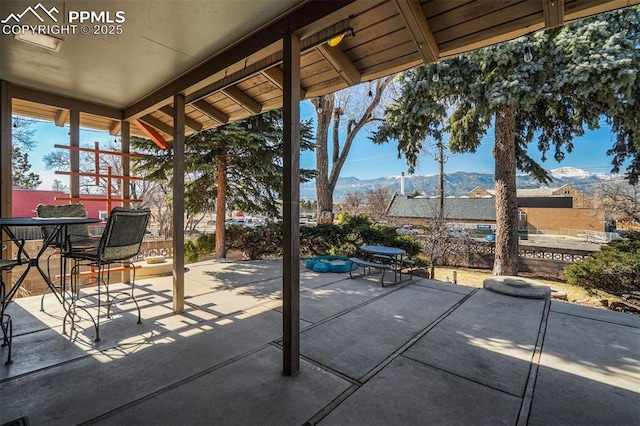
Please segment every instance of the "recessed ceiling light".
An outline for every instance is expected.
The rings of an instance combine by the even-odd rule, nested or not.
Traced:
[[[44,48],[58,52],[62,46],[63,40],[44,34],[37,33],[33,32],[26,31],[15,35],[15,39],[24,42]]]

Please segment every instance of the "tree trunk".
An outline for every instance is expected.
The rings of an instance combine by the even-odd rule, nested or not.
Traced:
[[[496,139],[495,148],[496,231],[495,250],[495,257],[493,271],[493,276],[506,275],[517,275],[518,271],[517,197],[516,190],[515,118],[516,114],[515,106],[509,105],[501,108],[496,115],[495,128]]]
[[[329,168],[328,137],[330,120],[333,113],[334,105],[334,94],[323,96],[314,99],[313,103],[316,108],[318,122],[316,134],[316,184],[317,206],[317,214],[318,222],[332,222],[333,218],[333,189],[330,184],[329,179]]]
[[[226,258],[225,237],[226,202],[226,195],[227,183],[226,172],[227,166],[226,161],[226,157],[220,156],[217,163],[217,187],[216,210],[216,222],[215,245],[215,254],[216,258]]]

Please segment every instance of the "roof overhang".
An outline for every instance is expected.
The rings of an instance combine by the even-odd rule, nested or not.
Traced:
[[[361,0],[357,1],[291,0],[263,1],[75,1],[2,1],[0,10],[3,28],[38,24],[61,27],[75,25],[75,34],[56,34],[64,42],[58,52],[19,41],[10,34],[0,35],[0,79],[10,82],[13,114],[53,121],[60,126],[68,123],[69,110],[79,110],[81,125],[118,134],[121,120],[136,121],[151,127],[167,140],[172,140],[172,98],[175,93],[185,95],[187,105],[186,133],[214,127],[282,106],[282,34],[289,30],[301,37],[301,90],[304,98],[310,98],[407,69],[595,14],[638,3],[640,0],[503,0]],[[352,28],[354,36],[347,36],[337,47],[329,47],[325,41]],[[83,23],[71,12],[95,12]],[[146,135],[139,126],[131,126],[132,135]],[[57,22],[44,14],[45,9]]]

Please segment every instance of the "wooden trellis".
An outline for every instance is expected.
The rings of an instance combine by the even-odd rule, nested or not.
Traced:
[[[70,151],[84,152],[93,153],[95,158],[94,172],[85,172],[55,171],[56,174],[65,175],[73,177],[91,177],[95,179],[96,186],[100,184],[100,179],[103,178],[107,180],[107,192],[106,197],[85,196],[71,197],[56,197],[56,200],[73,202],[92,201],[102,201],[107,203],[107,211],[110,212],[114,203],[135,202],[140,202],[141,200],[135,199],[113,198],[113,180],[118,179],[122,181],[122,187],[132,180],[144,180],[140,177],[119,175],[113,175],[111,166],[107,167],[106,173],[101,173],[100,160],[100,155],[105,155],[114,156],[122,158],[142,158],[142,155],[133,153],[125,153],[117,151],[99,150],[99,142],[94,142],[94,148],[78,147],[57,144],[53,147],[60,149],[66,149]]]

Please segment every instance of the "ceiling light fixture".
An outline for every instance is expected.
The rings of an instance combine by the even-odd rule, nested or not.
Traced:
[[[528,46],[526,46],[524,52],[524,61],[527,62],[527,63],[532,61],[533,57],[532,51],[530,47]]]
[[[17,40],[27,43],[50,50],[55,51],[60,51],[63,41],[64,40],[44,34],[37,33],[35,32],[25,31],[16,35],[13,37]]]
[[[330,47],[335,47],[339,45],[346,36],[350,35],[354,37],[355,37],[355,32],[353,28],[349,27],[346,31],[341,34],[330,39],[327,43]]]

